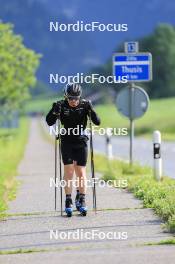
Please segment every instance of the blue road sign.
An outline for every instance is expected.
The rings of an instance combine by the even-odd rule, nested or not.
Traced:
[[[152,55],[149,53],[141,53],[133,54],[117,53],[113,55],[113,74],[116,78],[116,80],[118,80],[125,76],[127,77],[128,82],[141,82],[148,81],[152,80]]]

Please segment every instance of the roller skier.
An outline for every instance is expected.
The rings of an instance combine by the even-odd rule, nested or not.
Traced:
[[[65,211],[68,217],[72,216],[73,209],[72,194],[72,183],[74,172],[75,172],[78,182],[78,186],[75,201],[76,208],[84,217],[87,213],[86,198],[86,166],[88,154],[88,145],[87,143],[89,139],[87,135],[84,132],[87,126],[88,117],[95,125],[100,125],[100,119],[97,114],[94,110],[91,102],[84,99],[82,99],[82,89],[79,84],[71,83],[72,84],[67,84],[64,90],[64,99],[53,103],[52,107],[46,117],[46,121],[49,126],[51,126],[55,124],[58,119],[67,132],[67,133],[63,135],[61,133],[60,138],[61,154],[64,167],[64,181],[66,182],[65,191],[66,196],[65,205]],[[79,133],[73,133],[73,130],[78,127],[79,129]],[[90,145],[92,149],[92,144],[90,144]],[[93,151],[91,148],[91,154]],[[91,135],[92,138],[92,132]],[[94,197],[94,191],[93,194]]]

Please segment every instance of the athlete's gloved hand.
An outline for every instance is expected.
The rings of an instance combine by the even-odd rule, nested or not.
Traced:
[[[53,114],[56,115],[60,115],[61,111],[61,103],[59,102],[55,103],[53,105]]]
[[[86,106],[88,111],[94,111],[93,108],[93,106],[90,100],[86,102]]]

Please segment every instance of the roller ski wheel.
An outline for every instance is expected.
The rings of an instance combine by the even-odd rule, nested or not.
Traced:
[[[72,208],[66,208],[65,211],[67,215],[67,217],[72,217],[72,212],[73,212]]]
[[[80,210],[80,214],[83,216],[86,216],[87,214],[87,208],[85,207],[80,207],[79,212]]]

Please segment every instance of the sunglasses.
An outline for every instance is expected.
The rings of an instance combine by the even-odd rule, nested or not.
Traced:
[[[80,98],[80,97],[69,96],[68,99],[69,100],[71,101],[74,100],[78,101]]]

